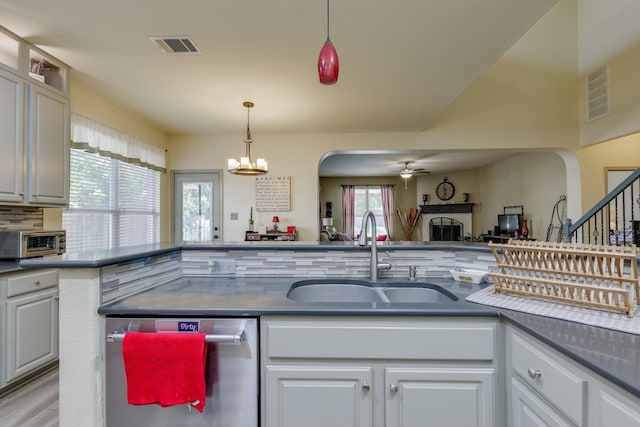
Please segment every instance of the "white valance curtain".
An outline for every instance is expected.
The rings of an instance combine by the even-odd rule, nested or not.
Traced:
[[[142,141],[136,138],[111,128],[98,122],[76,113],[71,113],[71,148],[81,149],[91,152],[96,152],[103,156],[138,165],[157,171],[166,172],[165,150]]]

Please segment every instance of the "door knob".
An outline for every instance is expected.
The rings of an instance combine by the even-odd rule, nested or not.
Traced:
[[[531,379],[541,378],[542,377],[542,373],[538,370],[533,368],[529,368],[527,371],[528,374]]]
[[[395,393],[398,391],[398,386],[396,384],[392,383],[391,383],[389,387],[390,391],[390,392]]]

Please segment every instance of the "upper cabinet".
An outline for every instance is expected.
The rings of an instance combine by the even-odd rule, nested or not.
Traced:
[[[69,182],[70,109],[69,104],[69,67],[41,50],[0,27],[0,149],[4,155],[0,159],[0,203],[37,206],[63,206],[68,204]]]
[[[23,183],[24,173],[23,162],[24,140],[24,107],[25,81],[21,78],[0,68],[0,149],[2,153],[0,157],[0,201],[16,203],[24,203],[24,188]]]

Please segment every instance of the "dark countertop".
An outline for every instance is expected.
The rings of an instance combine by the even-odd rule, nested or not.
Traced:
[[[22,268],[20,265],[18,260],[1,260],[0,263],[0,274],[9,273],[22,270]]]
[[[286,298],[287,291],[294,282],[313,279],[308,277],[252,278],[237,277],[193,278],[185,277],[99,308],[98,313],[113,316],[127,317],[136,316],[176,316],[199,317],[234,316],[256,316],[273,314],[334,316],[335,315],[397,315],[488,316],[497,317],[496,311],[484,306],[463,301],[465,297],[482,287],[460,282],[456,282],[449,278],[430,279],[428,283],[436,284],[457,296],[459,300],[448,303],[432,304],[400,303],[326,303],[293,301]],[[405,279],[384,279],[377,282],[381,287],[393,283],[401,283],[417,287],[423,281],[411,282]],[[315,278],[321,280],[326,278]]]
[[[173,316],[196,317],[257,317],[263,315],[364,316],[429,316],[490,317],[503,318],[581,364],[640,398],[640,336],[571,322],[485,306],[464,301],[465,297],[487,285],[472,285],[447,278],[428,280],[459,296],[459,301],[442,304],[394,303],[307,303],[288,300],[285,295],[292,283],[310,278],[183,278],[99,308],[98,312],[108,316],[131,317],[162,317]],[[398,279],[383,279],[380,283],[396,282]],[[423,283],[400,280],[412,285]]]

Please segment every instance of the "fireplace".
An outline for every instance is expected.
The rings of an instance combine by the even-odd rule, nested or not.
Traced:
[[[473,234],[472,225],[472,208],[474,203],[473,203],[421,205],[422,213],[422,236],[424,241],[454,241],[463,240],[466,235]],[[453,220],[453,227],[450,225]]]
[[[453,218],[445,217],[434,217],[429,221],[430,241],[458,241],[463,240],[464,234],[464,227],[463,223]]]

